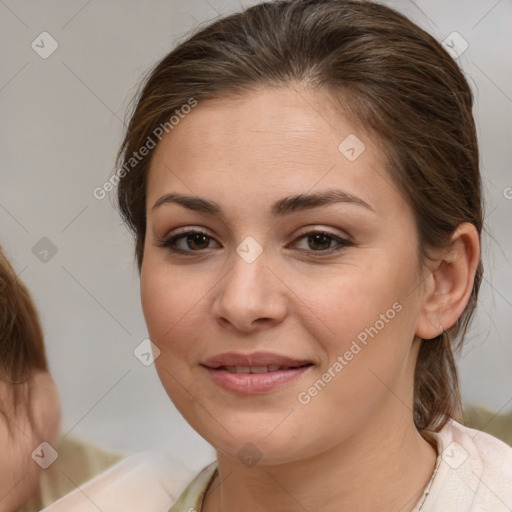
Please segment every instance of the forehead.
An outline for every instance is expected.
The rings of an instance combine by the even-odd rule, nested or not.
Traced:
[[[262,159],[280,150],[292,158],[295,153],[300,153],[300,157],[305,157],[323,147],[330,146],[336,149],[344,132],[354,131],[338,112],[334,112],[335,102],[324,93],[310,91],[299,86],[291,87],[258,89],[246,94],[202,101],[171,130],[164,138],[162,146],[191,150],[196,154],[229,151],[233,152],[237,148],[243,149],[246,158],[252,156]],[[261,153],[261,145],[267,146],[269,151]],[[187,160],[195,156],[187,153]]]
[[[340,185],[350,193],[357,194],[372,205],[391,201],[389,196],[398,193],[384,166],[384,157],[375,138],[357,128],[342,115],[340,107],[326,94],[297,87],[285,87],[258,90],[243,96],[233,96],[201,102],[162,138],[153,155],[148,183],[148,207],[170,187],[175,187],[190,194],[190,190],[199,194],[217,193],[218,197],[232,197],[233,192],[249,197],[264,190],[265,196],[272,195],[273,189],[280,198],[284,189],[289,194],[306,192],[314,188],[319,189]]]

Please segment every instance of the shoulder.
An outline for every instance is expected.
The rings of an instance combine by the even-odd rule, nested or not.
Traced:
[[[442,506],[445,510],[455,510],[463,512],[474,512],[482,510],[492,510],[496,512],[512,510],[512,448],[500,440],[484,432],[464,426],[451,419],[446,426],[437,434],[439,453],[441,458],[438,473],[435,477],[430,493],[424,508],[425,512],[437,510]]]
[[[167,511],[193,477],[194,473],[183,464],[165,453],[155,450],[148,450],[126,457],[109,469],[90,480],[43,510],[47,512],[70,512],[77,511],[84,512],[101,510],[105,512],[121,510],[125,512],[144,510],[150,512],[155,511]]]
[[[451,419],[447,433],[446,440],[456,443],[467,452],[468,459],[477,461],[478,465],[481,470],[481,476],[492,476],[501,477],[506,480],[509,486],[512,484],[512,447],[501,440],[485,432],[465,426]]]
[[[33,496],[20,508],[18,512],[28,512],[36,510],[40,510],[56,501],[60,498],[74,490],[80,485],[109,468],[124,458],[126,454],[108,449],[74,436],[70,435],[61,438],[54,449],[57,456],[56,460],[41,472],[39,480],[39,485]]]

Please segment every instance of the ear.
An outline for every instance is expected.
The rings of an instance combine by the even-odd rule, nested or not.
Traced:
[[[442,250],[437,251],[434,269],[429,274],[425,280],[423,302],[415,333],[417,337],[424,339],[431,339],[441,334],[443,327],[446,331],[455,324],[469,301],[473,286],[476,271],[480,258],[480,244],[478,232],[473,224],[465,222],[459,225],[453,234],[449,246]]]

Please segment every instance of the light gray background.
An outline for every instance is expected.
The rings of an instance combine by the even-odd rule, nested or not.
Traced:
[[[62,398],[64,431],[129,453],[158,445],[196,470],[214,458],[213,449],[190,428],[173,406],[159,383],[154,367],[145,367],[133,356],[133,350],[147,335],[139,301],[138,276],[132,255],[132,242],[109,199],[96,200],[91,193],[114,171],[114,157],[122,136],[125,110],[144,72],[173,47],[192,27],[243,6],[235,0],[190,0],[43,2],[0,0],[0,38],[2,46],[0,84],[0,140],[2,157],[0,191],[0,240],[14,265],[32,291],[42,316],[51,368]],[[440,40],[457,30],[470,45],[458,60],[474,88],[487,208],[483,247],[486,268],[478,315],[469,336],[460,366],[464,401],[503,411],[512,410],[512,298],[511,235],[512,199],[511,163],[512,85],[512,0],[447,0],[388,1]],[[30,45],[44,30],[58,41],[58,48],[48,59],[42,59]],[[59,251],[45,264],[31,250],[42,237],[49,237]],[[243,2],[245,7],[258,2]]]

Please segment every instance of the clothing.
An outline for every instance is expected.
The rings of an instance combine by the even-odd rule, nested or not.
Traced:
[[[500,440],[488,434],[462,425],[451,419],[448,424],[436,435],[440,460],[439,469],[433,480],[431,489],[420,512],[512,512],[512,448]],[[417,512],[417,507],[412,512]]]
[[[72,436],[67,436],[60,439],[55,449],[59,455],[55,462],[41,472],[38,488],[36,492],[17,512],[36,512],[49,505],[75,489],[76,485],[80,485],[107,469],[125,457],[127,455],[110,450],[106,450],[96,445]]]
[[[214,480],[218,473],[218,468],[217,461],[214,461],[201,470],[197,476],[193,480],[180,495],[168,512],[200,512],[204,496],[211,482]]]
[[[421,497],[412,512],[453,512],[512,512],[512,448],[500,440],[486,433],[464,426],[454,420],[450,420],[439,433],[432,433],[437,440],[438,456],[436,463],[437,470],[430,484],[425,489],[426,498]],[[217,475],[218,467],[216,461],[208,465],[195,477],[181,494],[168,512],[182,512],[190,510],[201,512],[202,501],[209,485]]]
[[[147,451],[127,457],[102,474],[92,479],[46,508],[41,512],[95,512],[99,509],[104,512],[201,512],[204,495],[218,473],[217,461],[212,462],[195,475],[186,467],[166,454],[156,451]],[[437,443],[438,455],[433,477],[412,512],[512,512],[512,448],[489,434],[464,426],[454,420],[450,420],[439,433],[433,433]]]
[[[178,461],[163,452],[155,450],[148,450],[127,457],[107,470],[78,487],[73,485],[73,491],[42,510],[42,512],[108,512],[167,512],[193,476],[193,472]]]

